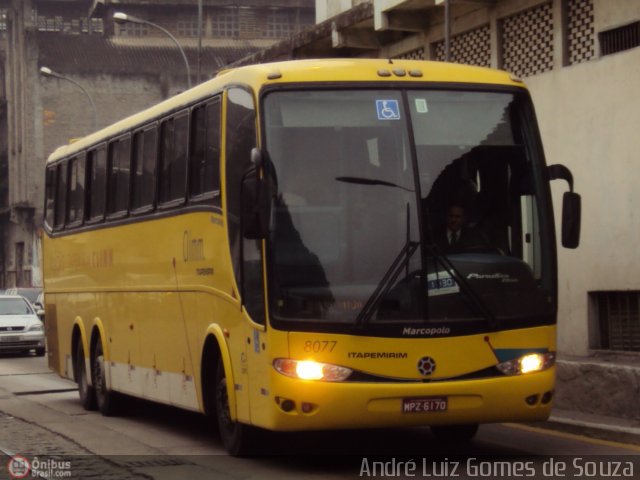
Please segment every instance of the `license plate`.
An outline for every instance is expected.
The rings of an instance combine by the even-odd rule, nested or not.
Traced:
[[[0,336],[0,343],[20,342],[21,341],[23,340],[23,337],[21,336]]]
[[[402,404],[402,413],[424,413],[445,412],[448,408],[448,397],[424,397],[422,398],[404,398]]]

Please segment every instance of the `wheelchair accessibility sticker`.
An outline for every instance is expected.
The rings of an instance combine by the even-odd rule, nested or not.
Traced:
[[[377,116],[379,120],[400,120],[399,104],[397,100],[376,100],[376,104]]]

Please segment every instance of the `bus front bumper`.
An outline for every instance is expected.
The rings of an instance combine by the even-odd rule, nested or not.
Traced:
[[[526,375],[471,380],[422,383],[342,383],[303,381],[274,373],[272,377],[271,408],[266,409],[264,418],[254,418],[254,424],[268,429],[286,431],[341,429],[507,422],[538,421],[547,419],[551,411],[555,377],[555,367],[545,371]]]

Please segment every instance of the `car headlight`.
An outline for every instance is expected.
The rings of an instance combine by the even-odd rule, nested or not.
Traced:
[[[352,370],[346,367],[318,362],[310,360],[298,360],[283,358],[274,359],[273,365],[276,371],[286,376],[306,380],[317,380],[337,382],[346,380],[351,375]]]
[[[500,363],[496,366],[500,371],[506,375],[519,375],[547,370],[554,365],[556,356],[554,352],[549,352],[545,353],[531,353],[515,359]]]
[[[41,324],[34,324],[30,326],[28,326],[30,327],[26,330],[31,332],[35,331],[38,331],[43,332],[44,330],[43,325]]]

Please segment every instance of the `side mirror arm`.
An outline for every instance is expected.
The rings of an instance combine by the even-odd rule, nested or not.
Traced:
[[[566,181],[568,183],[570,192],[574,192],[574,185],[573,176],[570,170],[565,166],[561,164],[555,164],[547,167],[547,171],[549,176],[549,180],[561,179]]]

